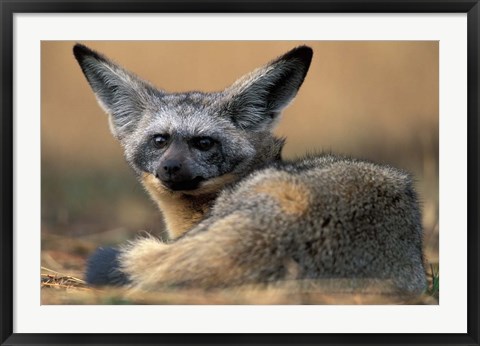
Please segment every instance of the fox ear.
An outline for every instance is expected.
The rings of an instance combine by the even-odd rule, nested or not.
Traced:
[[[98,53],[81,44],[76,44],[73,49],[73,53],[96,96],[97,99],[101,106],[110,116],[110,126],[113,133],[119,140],[132,131],[144,110],[150,98],[158,92],[155,88],[134,75],[126,71],[122,68]]]
[[[296,95],[298,90],[302,84],[310,65],[313,53],[312,48],[305,46],[300,46],[279,57],[268,64],[237,80],[232,86],[225,90],[226,104],[226,111],[234,123],[241,128],[254,131],[261,131],[270,130],[278,119],[281,112],[293,99]]]

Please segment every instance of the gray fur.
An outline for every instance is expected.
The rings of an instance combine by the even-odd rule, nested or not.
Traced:
[[[124,147],[126,158],[165,215],[171,236],[178,239],[168,245],[153,238],[140,239],[123,248],[112,271],[125,273],[133,289],[155,290],[165,286],[193,285],[206,288],[258,283],[266,283],[290,279],[347,280],[351,286],[360,281],[375,282],[396,292],[418,294],[426,288],[426,282],[423,261],[421,216],[411,177],[406,173],[391,167],[333,155],[317,155],[290,162],[282,161],[280,155],[284,140],[276,138],[270,133],[282,110],[296,95],[309,68],[312,52],[308,47],[296,48],[240,79],[224,91],[213,93],[169,93],[157,89],[85,46],[76,45],[74,53],[100,103],[110,116],[113,133]],[[202,178],[199,185],[187,191],[173,189],[158,174],[172,158],[178,161],[182,179]],[[212,138],[216,144],[204,152],[192,144],[195,138]],[[89,263],[88,277],[97,277],[106,270],[104,262],[97,272],[94,261]],[[165,147],[156,147],[151,143],[154,135],[166,135]]]
[[[272,281],[287,278],[285,259],[293,259],[297,266],[297,277],[304,279],[339,279],[388,280],[393,281],[395,291],[420,294],[425,288],[426,282],[423,264],[421,215],[410,175],[394,168],[348,158],[327,154],[310,157],[296,162],[279,162],[266,169],[256,171],[233,188],[225,191],[218,197],[209,217],[183,237],[195,237],[197,233],[206,232],[217,222],[235,213],[251,221],[255,228],[246,227],[237,229],[244,237],[263,238],[262,249],[251,246],[248,262],[265,264],[264,268],[257,267],[254,272],[243,278],[243,282]],[[310,195],[308,213],[300,216],[285,214],[276,199],[268,194],[259,193],[251,194],[255,187],[273,181],[299,183],[308,187]],[[237,256],[239,262],[245,261],[242,250]],[[236,249],[232,248],[229,256],[235,256]]]

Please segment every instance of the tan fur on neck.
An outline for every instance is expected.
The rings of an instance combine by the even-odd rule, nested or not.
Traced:
[[[152,198],[157,204],[163,214],[169,235],[171,239],[175,239],[179,237],[199,223],[210,208],[219,191],[226,185],[236,180],[236,176],[232,174],[227,174],[205,182],[196,190],[185,192],[174,192],[166,189],[154,175],[148,173],[144,173],[141,179],[142,183]]]

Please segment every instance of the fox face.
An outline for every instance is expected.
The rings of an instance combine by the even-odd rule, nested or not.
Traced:
[[[279,159],[284,140],[273,137],[271,132],[282,111],[294,98],[306,75],[312,58],[312,50],[304,45],[294,49],[264,66],[241,78],[223,91],[211,93],[194,92],[182,93],[170,93],[157,88],[124,69],[102,55],[78,43],[74,48],[74,54],[81,67],[101,106],[109,115],[110,127],[113,134],[122,144],[127,161],[142,181],[160,192],[179,193],[187,195],[197,195],[213,193],[230,183],[239,179],[250,172],[252,168]]]
[[[240,135],[241,130],[224,116],[220,107],[216,105],[219,95],[202,95],[194,93],[185,94],[163,95],[157,98],[157,107],[144,112],[141,126],[137,127],[134,131],[123,140],[127,160],[138,174],[152,174],[166,189],[188,193],[198,192],[213,182],[217,178],[221,178],[228,174],[240,174],[243,169],[256,154],[251,138]]]

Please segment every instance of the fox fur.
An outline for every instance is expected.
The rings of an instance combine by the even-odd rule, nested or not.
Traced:
[[[289,279],[342,280],[382,283],[391,291],[408,294],[421,294],[427,286],[423,260],[421,214],[411,175],[393,167],[330,154],[313,155],[290,161],[280,158],[284,140],[273,135],[272,130],[279,119],[282,111],[296,95],[309,69],[313,52],[308,46],[297,47],[241,78],[223,91],[210,93],[196,92],[172,93],[156,88],[102,55],[78,43],[74,48],[74,54],[101,106],[109,115],[111,131],[123,147],[126,159],[145,188],[163,213],[171,241],[165,243],[153,237],[139,238],[120,248],[100,248],[88,260],[86,279],[92,285],[129,285],[132,289],[157,290],[166,287],[190,286],[208,289],[249,284],[266,284]]]

